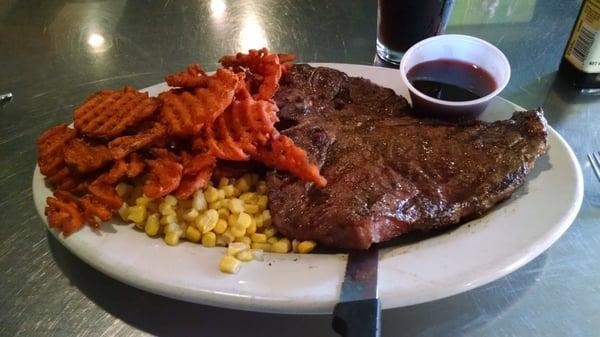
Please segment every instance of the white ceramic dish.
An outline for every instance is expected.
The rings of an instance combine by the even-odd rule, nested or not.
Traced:
[[[550,149],[547,155],[539,159],[526,184],[509,200],[484,217],[447,233],[416,243],[384,249],[381,254],[379,294],[384,308],[392,308],[430,301],[466,291],[497,279],[519,268],[543,252],[565,232],[574,219],[582,202],[583,188],[581,169],[571,149],[558,133],[550,128],[548,136]],[[51,231],[64,246],[87,263],[102,272],[129,285],[169,297],[216,306],[257,311],[284,313],[330,313],[337,300],[345,266],[345,255],[326,255],[322,254],[294,255],[267,254],[264,262],[255,261],[245,264],[237,275],[219,273],[218,262],[223,253],[223,248],[208,248],[185,242],[175,248],[167,246],[161,239],[152,239],[122,223],[108,223],[102,225],[101,231],[95,232],[86,227],[66,238]],[[358,65],[336,64],[319,64],[339,69],[353,76],[361,76],[388,87],[407,97],[406,87],[402,86],[397,70]],[[495,98],[481,117],[487,120],[507,119],[513,110],[521,108],[501,98]],[[42,218],[46,199],[51,193],[36,166],[33,178],[33,193],[35,204]],[[154,95],[165,89],[164,83],[146,89]]]

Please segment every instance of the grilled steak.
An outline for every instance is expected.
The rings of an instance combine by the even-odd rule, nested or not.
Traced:
[[[314,68],[307,65],[296,65],[293,71],[284,78],[275,99],[281,110],[279,128],[307,151],[310,157],[319,164],[328,185],[321,189],[283,172],[269,171],[267,178],[273,223],[280,232],[289,237],[305,240],[316,240],[322,244],[336,247],[366,249],[373,243],[385,241],[411,231],[424,231],[455,225],[483,214],[499,202],[508,198],[525,180],[536,159],[546,151],[546,123],[541,110],[515,112],[512,119],[490,123],[478,121],[448,122],[412,117],[407,101],[390,90],[376,85],[365,79],[349,77],[343,73],[329,68]]]

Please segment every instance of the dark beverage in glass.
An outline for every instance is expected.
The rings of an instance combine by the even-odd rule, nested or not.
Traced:
[[[399,63],[404,52],[417,42],[424,39],[444,32],[455,0],[378,0],[378,21],[377,44],[377,55],[388,62]]]

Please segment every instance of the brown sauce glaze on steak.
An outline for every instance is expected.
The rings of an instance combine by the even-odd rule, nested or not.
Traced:
[[[490,123],[475,121],[453,123],[412,117],[406,100],[389,89],[378,86],[365,79],[350,77],[339,71],[327,68],[314,68],[307,65],[296,65],[293,71],[284,78],[275,99],[281,111],[279,127],[300,146],[320,165],[322,174],[329,184],[321,189],[283,172],[270,171],[267,176],[270,204],[274,226],[285,236],[302,240],[311,239],[328,246],[365,249],[373,243],[385,241],[411,231],[424,231],[455,225],[483,214],[499,202],[508,198],[525,180],[536,159],[546,151],[546,123],[541,110],[515,112],[512,119]]]

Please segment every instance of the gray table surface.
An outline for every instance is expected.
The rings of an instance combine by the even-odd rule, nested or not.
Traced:
[[[93,91],[130,85],[139,88],[160,82],[165,74],[197,61],[210,70],[221,55],[266,43],[272,50],[296,52],[299,62],[336,62],[372,64],[375,50],[376,1],[293,1],[289,0],[239,1],[25,1],[7,0],[0,2],[0,93],[11,91],[15,99],[0,108],[0,320],[0,336],[126,336],[151,335],[256,336],[333,336],[329,316],[276,315],[229,310],[172,300],[130,287],[98,272],[64,249],[44,228],[32,202],[31,179],[35,162],[35,139],[47,127],[70,120],[73,107]],[[582,94],[564,85],[555,73],[581,1],[553,0],[458,0],[447,31],[475,35],[496,44],[506,54],[513,68],[512,80],[501,95],[524,107],[544,106],[550,124],[571,144],[582,166],[585,182],[585,198],[579,215],[567,233],[545,253],[512,274],[475,290],[433,302],[383,312],[383,336],[599,336],[600,328],[600,182],[595,180],[585,154],[600,149],[600,99],[591,94]],[[93,48],[88,39],[94,34],[102,35],[104,43]]]

